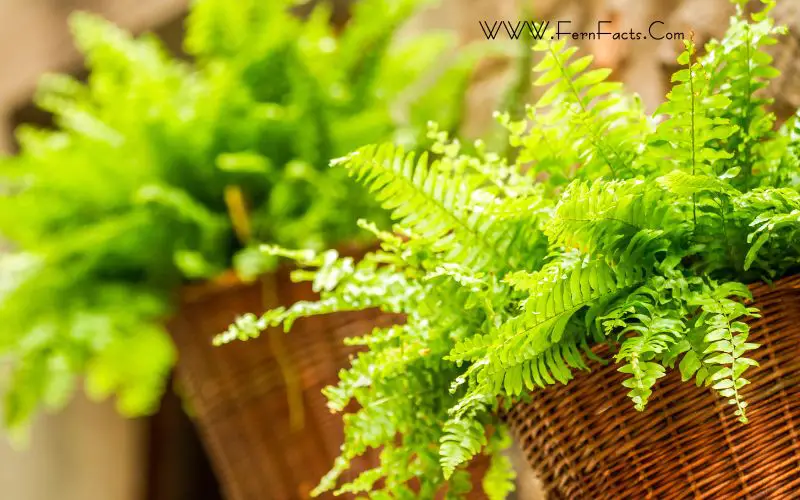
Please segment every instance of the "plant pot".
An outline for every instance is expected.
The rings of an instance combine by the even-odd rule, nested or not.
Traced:
[[[329,412],[321,389],[337,382],[338,371],[349,365],[349,358],[357,349],[342,345],[345,337],[367,333],[375,326],[386,326],[397,319],[375,311],[338,314],[299,320],[288,336],[282,329],[271,329],[255,340],[214,347],[211,342],[213,336],[224,331],[237,316],[248,312],[259,313],[277,305],[316,298],[309,284],[290,282],[288,269],[282,269],[269,277],[267,287],[262,283],[244,284],[230,274],[217,281],[184,289],[178,314],[167,324],[179,351],[177,376],[227,498],[233,500],[296,499],[309,497],[309,492],[332,465],[343,440],[341,416]],[[355,465],[350,474],[351,479],[374,460],[374,455]]]
[[[761,284],[750,286],[763,317],[749,321],[751,328],[750,341],[762,344],[752,355],[761,365],[747,371],[746,376],[752,383],[741,390],[748,407],[749,424],[739,424],[730,405],[707,388],[697,388],[693,382],[682,383],[676,370],[658,382],[646,410],[640,413],[634,410],[621,383],[625,376],[617,371],[617,366],[595,366],[591,373],[582,372],[566,386],[552,387],[534,394],[530,403],[519,403],[505,415],[531,466],[538,471],[551,498],[565,499],[684,498],[732,499],[739,498],[790,498],[800,490],[800,275],[778,281],[774,287]],[[604,347],[595,352],[608,358],[608,350]]]

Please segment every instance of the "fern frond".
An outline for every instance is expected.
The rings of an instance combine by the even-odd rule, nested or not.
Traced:
[[[615,330],[625,337],[616,356],[617,362],[625,361],[618,371],[631,375],[622,384],[631,390],[628,394],[637,410],[643,411],[656,381],[665,375],[665,367],[659,362],[663,353],[684,337],[685,326],[682,320],[682,309],[667,303],[668,299],[664,297],[666,289],[663,279],[657,277],[635,290],[618,304],[611,308],[601,319],[610,337]]]
[[[489,370],[480,373],[477,379],[479,383],[493,384],[493,392],[513,397],[517,397],[528,391],[532,391],[538,388],[542,389],[557,383],[566,384],[573,378],[573,370],[588,370],[583,355],[589,349],[585,336],[574,329],[563,334],[562,339],[531,359],[495,371]]]
[[[601,181],[590,184],[575,181],[565,192],[556,208],[553,218],[547,226],[546,233],[554,244],[570,248],[578,248],[582,253],[598,256],[605,256],[616,262],[624,264],[625,260],[634,256],[643,258],[642,262],[654,262],[655,252],[665,249],[673,241],[681,238],[685,230],[678,221],[679,215],[667,200],[667,193],[658,187],[637,181]]]
[[[701,312],[699,319],[703,325],[703,340],[705,347],[702,360],[703,372],[698,374],[698,383],[709,385],[723,397],[728,399],[729,404],[736,406],[735,413],[742,423],[747,423],[746,411],[747,403],[742,399],[739,390],[750,382],[741,376],[748,367],[757,366],[757,362],[744,356],[746,352],[755,349],[759,345],[747,342],[749,327],[746,323],[736,320],[745,317],[758,317],[757,310],[746,306],[740,302],[728,297],[751,298],[750,293],[746,286],[733,282],[720,285],[712,284],[710,291],[706,294],[697,296],[690,304],[700,306]]]
[[[432,250],[443,253],[445,260],[453,262],[459,261],[476,268],[496,271],[513,268],[521,262],[521,256],[515,254],[516,249],[512,244],[516,235],[507,227],[473,206],[471,195],[481,179],[466,174],[459,175],[445,171],[437,160],[429,164],[426,154],[416,157],[390,145],[363,148],[335,163],[346,167],[358,181],[369,187],[384,208],[391,211],[394,219],[432,243]]]
[[[758,177],[768,172],[767,166],[771,156],[763,154],[769,150],[769,145],[764,143],[775,138],[772,129],[775,117],[766,107],[772,100],[762,96],[762,91],[780,72],[771,65],[772,57],[766,49],[777,42],[777,37],[785,32],[784,28],[776,27],[773,20],[763,12],[755,15],[753,22],[747,22],[741,13],[741,7],[737,7],[738,15],[731,18],[731,24],[722,40],[710,42],[706,55],[702,59],[703,65],[709,68],[709,87],[713,93],[725,96],[731,104],[715,110],[716,115],[726,120],[735,126],[733,133],[718,144],[717,148],[734,153],[730,159],[723,160],[720,169],[724,171],[735,168],[738,174],[733,180],[734,185],[746,190],[758,185]]]
[[[648,142],[648,160],[655,165],[665,165],[693,174],[718,174],[717,162],[731,158],[732,153],[722,149],[715,149],[713,145],[725,140],[735,132],[736,126],[722,116],[722,111],[731,103],[729,98],[721,93],[716,93],[709,83],[709,68],[696,60],[696,49],[692,42],[686,40],[684,49],[677,61],[685,67],[673,74],[672,80],[675,84],[667,95],[667,100],[657,109],[656,114],[666,116]]]
[[[421,290],[391,267],[379,266],[379,256],[375,253],[368,254],[355,265],[351,257],[338,258],[338,253],[334,250],[327,251],[321,257],[310,251],[291,251],[272,246],[263,246],[262,251],[270,255],[278,255],[297,259],[300,264],[313,267],[314,271],[305,269],[295,270],[292,277],[295,281],[311,280],[314,291],[322,294],[318,301],[299,301],[287,308],[281,306],[266,312],[260,317],[248,314],[238,317],[225,332],[216,336],[213,341],[216,346],[239,340],[247,340],[258,337],[263,330],[280,325],[288,332],[297,319],[339,312],[379,308],[387,312],[401,312],[404,303]]]
[[[788,189],[776,190],[754,190],[736,204],[741,208],[745,207],[752,213],[757,214],[750,224],[752,231],[747,237],[747,243],[751,244],[744,259],[744,270],[749,269],[756,260],[763,247],[768,244],[771,238],[780,238],[782,251],[776,254],[785,256],[789,259],[787,263],[773,262],[762,267],[769,269],[773,269],[777,271],[791,264],[793,255],[797,255],[800,250],[796,242],[800,241],[800,193]],[[774,255],[775,251],[768,254]]]
[[[487,443],[486,432],[481,422],[473,419],[454,418],[447,421],[444,426],[444,433],[440,442],[441,465],[446,479],[450,477],[459,465],[467,462],[480,452]]]
[[[587,55],[573,60],[577,47],[566,47],[566,39],[555,40],[546,36],[534,46],[534,50],[543,54],[543,58],[533,70],[540,74],[534,85],[548,88],[532,110],[531,117],[534,122],[540,121],[544,124],[558,124],[559,132],[567,135],[560,140],[561,150],[576,151],[581,163],[581,175],[587,178],[595,178],[609,172],[617,178],[625,178],[632,174],[631,164],[640,147],[641,141],[648,128],[642,107],[621,92],[621,84],[609,81],[610,69],[589,69],[593,58]],[[546,112],[546,116],[539,120],[539,112]]]
[[[741,194],[741,192],[724,181],[717,177],[706,175],[693,175],[687,172],[678,170],[675,170],[656,179],[658,183],[671,193],[685,198],[686,199],[694,195],[705,193],[721,194],[731,197]]]
[[[643,281],[645,274],[644,269],[639,267],[611,266],[603,260],[596,260],[576,266],[563,274],[555,274],[546,270],[536,273],[516,273],[508,278],[512,286],[526,294],[521,313],[507,321],[490,334],[472,337],[456,345],[448,356],[450,360],[460,361],[484,359],[489,366],[502,367],[517,365],[535,358],[561,340],[568,321],[577,311],[607,297],[612,296]],[[479,369],[486,369],[482,364]]]

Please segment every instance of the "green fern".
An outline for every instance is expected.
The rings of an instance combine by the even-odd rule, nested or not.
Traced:
[[[735,153],[720,170],[737,169],[738,174],[733,182],[734,186],[747,189],[757,186],[760,178],[770,170],[768,166],[772,158],[768,142],[775,139],[772,130],[775,117],[766,106],[772,102],[761,95],[771,80],[779,75],[779,71],[771,66],[772,58],[766,49],[777,42],[777,36],[785,34],[787,30],[775,26],[773,21],[767,14],[775,4],[771,0],[763,11],[755,15],[754,22],[748,22],[741,17],[741,6],[737,6],[740,15],[732,19],[730,28],[722,40],[710,44],[705,59],[709,68],[710,87],[725,96],[732,104],[717,111],[718,115],[737,127],[720,147]]]
[[[512,268],[521,264],[514,242],[519,235],[515,228],[473,209],[472,200],[485,178],[470,171],[460,171],[458,163],[447,157],[429,164],[426,153],[418,158],[412,153],[408,154],[388,144],[377,148],[371,147],[362,149],[335,163],[346,167],[356,179],[370,188],[385,209],[391,211],[393,219],[420,237],[431,241],[433,252],[442,252],[445,260],[463,262],[468,266],[495,271]],[[475,246],[452,245],[459,240],[472,240]]]
[[[377,307],[407,315],[407,323],[351,340],[366,348],[326,393],[333,411],[343,411],[355,400],[361,409],[345,416],[346,436],[342,454],[316,493],[335,489],[350,460],[371,448],[382,448],[381,465],[341,488],[385,499],[391,491],[407,497],[463,496],[469,488],[466,465],[477,455],[491,454],[491,466],[483,482],[489,498],[503,498],[511,488],[508,460],[501,454],[507,431],[498,416],[500,406],[531,397],[552,385],[573,383],[574,373],[612,362],[625,376],[624,384],[635,410],[644,411],[659,379],[676,369],[684,380],[708,387],[732,405],[732,413],[746,423],[746,369],[755,365],[746,320],[759,314],[745,303],[749,298],[745,284],[784,276],[800,270],[798,219],[800,204],[800,131],[794,121],[773,133],[771,115],[759,93],[774,74],[762,50],[780,32],[767,17],[766,10],[749,23],[738,13],[725,37],[699,58],[690,42],[678,60],[683,67],[673,76],[674,87],[654,117],[645,117],[636,98],[629,98],[604,70],[590,69],[591,60],[560,41],[541,41],[535,49],[542,55],[536,85],[547,89],[523,121],[501,112],[495,116],[510,135],[503,154],[489,152],[480,140],[468,149],[434,126],[428,131],[434,142],[428,155],[405,154],[402,148],[384,145],[362,148],[335,163],[371,191],[397,222],[390,230],[363,223],[383,244],[357,264],[345,259],[312,263],[319,271],[298,278],[324,281],[318,304],[296,306],[312,314],[340,308]],[[296,314],[280,308],[250,322],[291,324]],[[354,286],[357,274],[370,291],[368,301]],[[613,354],[601,359],[593,348],[608,343]],[[284,252],[304,264],[304,256]]]
[[[591,69],[592,56],[574,57],[577,47],[567,47],[565,38],[546,36],[534,46],[534,50],[544,55],[534,70],[541,75],[533,82],[535,86],[548,87],[531,110],[531,119],[536,126],[529,134],[532,138],[555,128],[557,133],[568,134],[565,138],[581,163],[580,175],[591,178],[609,173],[616,177],[626,177],[632,174],[630,164],[637,153],[636,132],[643,133],[647,125],[641,105],[631,103],[628,96],[621,92],[621,84],[607,80],[611,70],[603,68]],[[530,150],[536,145],[527,139],[529,155],[536,157]]]

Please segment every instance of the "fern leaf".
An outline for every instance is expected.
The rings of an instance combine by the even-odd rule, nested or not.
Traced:
[[[425,154],[418,158],[390,145],[364,148],[334,163],[346,167],[354,177],[373,191],[384,208],[391,211],[394,219],[431,242],[433,250],[444,253],[446,261],[459,262],[479,269],[500,270],[515,267],[520,261],[520,257],[514,254],[514,233],[506,226],[498,223],[494,218],[472,208],[471,192],[476,188],[476,177],[466,175],[457,177],[440,169],[440,162],[429,163]]]
[[[534,50],[543,54],[543,58],[533,70],[540,74],[534,85],[548,88],[536,103],[536,111],[549,110],[548,116],[540,120],[547,123],[557,123],[562,134],[567,130],[567,150],[574,149],[583,164],[581,170],[586,177],[595,178],[609,169],[615,177],[624,178],[632,174],[630,166],[639,146],[639,140],[648,128],[642,108],[620,93],[621,85],[607,80],[610,73],[608,69],[590,69],[592,56],[573,58],[578,49],[566,46],[566,39],[555,40],[547,36],[534,46]],[[537,114],[532,114],[532,119],[537,120]]]
[[[440,441],[440,447],[441,465],[446,479],[451,476],[459,465],[467,462],[480,452],[487,443],[484,427],[479,421],[466,419],[451,419],[444,424],[444,433]]]
[[[771,65],[772,58],[766,49],[776,43],[779,35],[785,34],[785,29],[775,26],[773,20],[762,11],[754,16],[757,20],[750,22],[744,19],[738,6],[739,14],[733,17],[725,35],[721,40],[712,42],[702,60],[703,65],[709,67],[709,86],[712,92],[725,96],[731,104],[715,111],[716,115],[730,122],[735,128],[731,135],[723,139],[716,147],[736,153],[729,159],[723,160],[721,170],[737,169],[738,175],[732,180],[735,186],[747,189],[757,186],[758,180],[754,173],[760,171],[764,173],[768,171],[766,167],[771,155],[764,155],[770,148],[764,143],[774,139],[772,129],[775,117],[767,108],[771,100],[762,96],[762,91],[780,72]]]

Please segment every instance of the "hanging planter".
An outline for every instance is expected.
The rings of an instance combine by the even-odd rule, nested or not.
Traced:
[[[767,285],[762,284],[751,286],[755,304],[761,312],[761,318],[749,320],[751,334],[748,341],[762,344],[752,357],[761,364],[748,373],[752,383],[742,389],[742,397],[748,401],[749,425],[743,426],[730,414],[727,402],[709,390],[698,391],[694,384],[682,383],[677,371],[668,375],[658,383],[646,412],[632,415],[628,411],[626,390],[621,386],[626,376],[614,365],[592,367],[592,372],[579,375],[567,385],[554,387],[533,394],[530,402],[517,404],[504,416],[514,436],[523,448],[532,468],[539,474],[551,499],[638,498],[676,499],[689,497],[701,499],[762,497],[769,498],[788,498],[800,488],[800,362],[800,277],[795,276]],[[608,349],[604,346],[594,351],[602,358],[609,359]]]
[[[291,336],[278,327],[246,342],[216,348],[211,342],[214,335],[227,328],[231,320],[245,314],[317,299],[318,295],[308,282],[294,282],[290,279],[291,269],[285,266],[253,283],[244,283],[231,273],[211,282],[185,287],[181,297],[179,313],[167,324],[180,355],[176,368],[181,389],[210,453],[227,498],[234,500],[310,498],[313,489],[340,453],[344,438],[340,417],[327,409],[323,389],[336,384],[339,374],[363,348],[346,345],[345,338],[359,336],[376,328],[386,328],[403,322],[403,317],[373,309],[299,319],[293,327]],[[343,477],[352,481],[361,473],[379,464],[378,453],[372,452],[356,459]],[[477,479],[484,475],[488,463],[484,459],[470,466]],[[476,485],[470,498],[481,500],[480,487]]]
[[[234,500],[308,498],[310,492],[338,454],[343,440],[340,420],[327,410],[321,389],[336,382],[339,370],[346,367],[356,348],[344,346],[344,339],[397,320],[371,310],[298,321],[295,334],[290,336],[276,328],[249,343],[217,348],[209,342],[213,336],[226,328],[232,319],[247,312],[260,311],[301,300],[313,300],[315,296],[308,283],[292,283],[285,268],[254,283],[244,283],[230,274],[219,280],[184,289],[178,314],[167,324],[180,355],[176,369],[180,385],[211,455],[227,498]],[[367,457],[357,464],[353,474],[366,469],[374,459]]]

